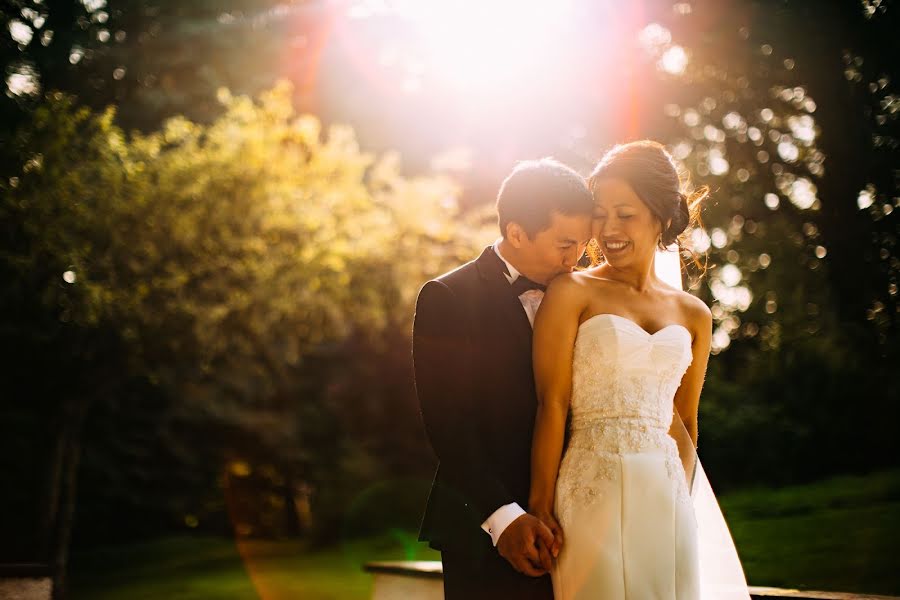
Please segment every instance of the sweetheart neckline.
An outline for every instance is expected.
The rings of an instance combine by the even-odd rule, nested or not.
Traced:
[[[653,337],[665,330],[674,327],[679,327],[688,333],[689,337],[691,335],[689,330],[684,325],[676,323],[670,324],[663,327],[655,332],[651,333],[632,320],[620,315],[612,313],[598,313],[588,318],[578,326],[579,330],[587,323],[599,317],[607,316],[608,317],[615,317],[632,325],[638,330],[644,333],[649,337]]]

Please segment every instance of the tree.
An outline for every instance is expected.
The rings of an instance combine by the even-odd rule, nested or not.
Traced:
[[[222,86],[238,93],[256,95],[281,78],[289,78],[295,83],[295,99],[302,108],[312,106],[312,78],[316,71],[331,9],[324,3],[281,2],[274,0],[245,0],[180,2],[168,0],[69,0],[58,2],[13,0],[0,7],[0,26],[13,35],[3,38],[2,61],[7,94],[0,96],[0,119],[15,126],[40,102],[42,92],[57,90],[77,97],[80,104],[99,110],[111,104],[117,104],[117,125],[151,132],[170,116],[181,115],[207,124],[222,112],[214,94]]]
[[[4,313],[21,314],[9,341],[70,358],[69,379],[47,387],[48,404],[60,415],[51,462],[45,517],[57,575],[56,590],[63,590],[84,418],[95,401],[120,394],[138,378],[195,405],[193,410],[272,447],[283,446],[317,460],[317,440],[286,415],[296,408],[297,377],[311,359],[341,340],[407,321],[417,287],[425,276],[472,253],[473,241],[483,235],[478,225],[453,221],[456,189],[448,180],[432,176],[402,177],[396,156],[375,157],[360,151],[349,127],[334,126],[323,136],[317,118],[293,112],[290,86],[282,83],[255,102],[220,91],[225,113],[208,127],[175,117],[159,132],[128,137],[113,124],[113,110],[97,115],[60,95],[51,95],[16,138],[16,154],[25,158],[19,173],[4,185],[3,222],[8,223],[2,270],[18,286],[4,297]],[[322,406],[305,405],[313,426]],[[50,365],[20,364],[31,372]]]
[[[645,66],[657,72],[661,85],[648,104],[652,135],[663,138],[698,181],[712,186],[714,200],[704,213],[710,232],[694,231],[694,247],[709,254],[707,285],[695,281],[695,290],[711,304],[717,325],[713,350],[721,354],[710,369],[705,403],[712,437],[711,456],[721,459],[723,480],[788,480],[893,464],[896,448],[883,416],[896,414],[898,389],[889,376],[897,347],[896,199],[897,130],[896,109],[890,86],[895,74],[897,12],[887,3],[835,4],[797,2],[756,4],[676,3],[671,12],[645,27],[640,36],[649,58]],[[752,443],[763,451],[744,457],[729,450]],[[853,410],[848,397],[867,397],[865,410]],[[844,425],[848,419],[856,423],[851,432]],[[794,447],[785,461],[783,450]]]

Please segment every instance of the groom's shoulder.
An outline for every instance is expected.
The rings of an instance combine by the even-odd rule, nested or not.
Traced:
[[[478,270],[476,260],[472,260],[453,269],[435,278],[437,280],[452,288],[470,284],[478,278]]]
[[[483,297],[480,273],[477,264],[477,260],[473,260],[459,266],[424,283],[420,290],[416,301],[417,313],[427,308],[438,312],[446,316],[450,314],[468,314],[480,304]]]
[[[424,312],[441,314],[443,319],[450,318],[450,314],[457,314],[466,313],[474,303],[477,295],[475,291],[479,277],[475,261],[471,261],[425,282],[419,290],[416,302],[416,309],[417,321],[420,314]]]
[[[470,290],[479,281],[479,273],[477,263],[477,258],[458,266],[426,282],[423,287],[434,282],[436,282],[450,289],[455,293],[465,293]]]

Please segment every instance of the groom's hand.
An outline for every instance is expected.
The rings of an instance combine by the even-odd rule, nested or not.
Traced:
[[[532,577],[538,577],[548,573],[551,567],[550,555],[548,549],[552,548],[554,541],[554,536],[551,530],[539,519],[527,513],[520,516],[505,529],[498,540],[497,547],[499,552],[517,571]]]

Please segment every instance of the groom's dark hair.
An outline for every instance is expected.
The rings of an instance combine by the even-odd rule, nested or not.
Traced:
[[[566,215],[592,215],[594,207],[593,197],[584,178],[571,168],[552,158],[547,157],[536,160],[528,160],[517,163],[513,170],[502,183],[497,198],[496,207],[501,235],[506,236],[507,225],[512,222],[519,224],[530,238],[549,227],[553,213],[557,212]]]

